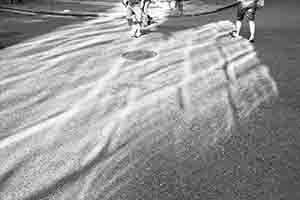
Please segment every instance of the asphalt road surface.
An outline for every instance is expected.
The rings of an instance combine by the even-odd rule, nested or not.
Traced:
[[[59,16],[60,15],[48,15],[24,13],[14,13],[0,10],[0,49],[16,44],[28,39],[51,32],[60,27],[72,24],[89,20],[91,18],[85,17]],[[81,3],[69,1],[60,1],[56,2],[48,1],[36,3],[37,2],[29,2],[25,4],[18,4],[17,8],[21,9],[29,10],[61,12],[64,10],[70,10],[71,13],[82,13],[80,14],[89,13],[103,13],[108,12],[117,2],[118,4],[121,2],[115,0],[113,1],[90,1],[86,3]],[[4,4],[4,6],[10,6],[8,5]]]
[[[266,2],[266,7],[258,12],[257,21],[257,34],[255,46],[263,62],[270,66],[270,70],[277,83],[279,91],[279,98],[272,106],[262,105],[260,110],[238,131],[227,140],[219,144],[219,148],[209,153],[201,166],[190,166],[200,170],[194,176],[199,178],[192,181],[186,180],[186,188],[181,188],[182,191],[193,191],[193,199],[262,199],[280,199],[295,200],[300,199],[300,136],[300,97],[299,80],[300,71],[298,67],[300,61],[299,54],[300,50],[299,27],[300,21],[299,4],[296,0],[278,1]],[[156,30],[166,38],[172,37],[172,33],[181,30],[220,20],[234,20],[235,8],[220,13],[206,16],[177,19],[170,19],[159,25]],[[128,30],[117,27],[123,23],[116,22],[117,31]],[[177,26],[172,26],[179,21],[190,21]],[[247,38],[247,28],[242,34]],[[183,195],[190,200],[188,192]],[[116,35],[112,34],[112,40],[116,40]],[[105,44],[108,49],[110,40]],[[149,35],[156,32],[149,31]]]
[[[257,12],[256,25],[256,40],[254,44],[259,56],[270,68],[271,75],[275,78],[279,92],[279,97],[275,104],[271,107],[262,107],[261,113],[250,119],[247,126],[243,126],[240,131],[224,144],[220,145],[225,153],[212,166],[221,166],[229,170],[237,168],[236,174],[226,173],[215,179],[214,186],[206,186],[217,189],[199,189],[201,195],[200,199],[270,199],[295,200],[300,198],[300,95],[300,71],[299,67],[300,61],[300,39],[299,35],[300,29],[300,4],[297,0],[277,1],[266,1],[265,7]],[[195,17],[195,25],[203,24],[220,20],[228,20],[235,21],[236,9],[234,8],[219,13],[200,17]],[[221,187],[225,185],[231,185],[229,190],[235,191],[227,196],[221,192],[218,196],[218,186]],[[250,35],[246,22],[241,34],[246,38]],[[172,18],[163,25],[175,23]],[[173,31],[167,28],[163,31],[169,33]],[[202,174],[211,172],[207,168]],[[184,29],[185,25],[177,29]]]
[[[35,16],[19,14],[14,13],[0,12],[0,49],[19,43],[27,39],[40,35],[53,31],[57,28],[85,20],[78,18],[62,17],[58,17],[38,15]]]
[[[276,104],[270,108],[263,109],[262,119],[257,118],[250,120],[249,127],[244,127],[244,131],[232,138],[225,146],[225,151],[228,159],[234,160],[237,164],[242,166],[239,174],[231,179],[239,179],[244,189],[238,189],[241,195],[244,191],[246,195],[236,199],[293,199],[295,200],[300,198],[300,121],[300,71],[299,67],[300,61],[300,40],[299,36],[300,28],[300,5],[298,1],[289,0],[287,1],[266,1],[266,5],[264,9],[259,10],[257,16],[257,34],[255,46],[262,60],[270,66],[270,70],[272,75],[276,80],[279,91],[279,98]],[[208,16],[207,19],[212,20],[229,18],[234,21],[235,10],[227,10],[215,16]],[[246,170],[253,166],[259,166],[257,171],[253,172]],[[248,31],[246,27],[241,35],[248,38]],[[225,174],[224,179],[224,185],[229,179]],[[231,199],[228,197],[220,199]]]

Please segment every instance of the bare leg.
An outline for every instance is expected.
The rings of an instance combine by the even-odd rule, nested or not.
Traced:
[[[148,13],[150,2],[151,1],[148,1],[144,3],[143,10],[142,9],[143,15],[143,25],[148,26],[146,25],[150,25],[152,18]]]
[[[242,21],[238,20],[236,22],[236,33],[235,31],[234,36],[239,36],[240,34],[241,29],[242,25]]]
[[[141,23],[137,23],[136,26],[136,30],[137,30],[135,35],[136,37],[140,37],[142,33],[141,32]]]
[[[173,9],[172,6],[172,0],[168,0],[168,3],[169,9]]]
[[[181,1],[178,2],[178,7],[179,15],[182,15],[183,13],[183,2]]]
[[[253,20],[249,20],[249,24],[250,34],[249,41],[253,41],[254,40],[255,32],[255,22]]]
[[[141,31],[142,27],[142,22],[143,14],[142,9],[138,6],[136,6],[131,9],[133,9],[133,13],[132,18],[133,19],[132,34],[133,37],[140,37],[142,33],[141,34],[142,30]]]

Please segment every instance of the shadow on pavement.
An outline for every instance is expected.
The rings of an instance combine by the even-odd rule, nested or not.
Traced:
[[[81,17],[61,16],[36,14],[15,13],[2,11],[0,14],[0,49],[16,44],[28,39],[51,32],[56,29],[61,27],[78,23],[92,19],[88,17]],[[33,1],[31,2],[13,5],[0,3],[0,6],[6,6],[19,9],[36,10],[45,10],[50,12],[53,11],[61,12],[66,11],[66,12],[99,13],[104,13],[111,9],[117,1],[116,0],[107,2],[105,1],[97,2],[99,1],[87,1],[90,3],[86,3],[83,1],[70,1],[66,0],[60,1],[55,1]]]
[[[2,12],[0,14],[0,50],[7,47],[21,42],[28,39],[44,34],[48,33],[60,27],[76,23],[81,22],[88,19],[70,18],[60,18],[54,17],[56,18],[45,16],[27,16],[19,14],[15,14]]]
[[[226,0],[208,1],[207,0],[201,1],[196,1],[190,0],[192,1],[185,1],[184,6],[184,12],[182,16],[176,16],[176,14],[173,14],[174,10],[170,10],[170,16],[167,16],[165,21],[157,26],[154,32],[158,32],[164,34],[166,41],[170,37],[176,32],[185,30],[198,27],[206,24],[211,23],[222,20],[231,20],[234,18],[223,17],[221,20],[220,17],[223,12],[228,12],[228,10],[232,11],[236,5],[235,6],[234,1],[230,0]],[[145,33],[147,34],[152,31],[146,30]],[[232,13],[232,17],[233,15],[236,13]]]
[[[60,27],[77,23],[89,20],[89,18],[63,17],[64,16],[37,15],[27,15],[15,13],[2,12],[0,15],[0,49],[16,44],[30,38],[50,32]],[[24,9],[58,11],[60,12],[67,9],[72,12],[92,12],[97,13],[97,12],[105,14],[119,2],[115,0],[111,1],[84,1],[55,0],[51,1],[39,1],[41,2],[34,1],[22,4],[18,4],[16,8]],[[155,31],[151,30],[145,30],[146,35],[152,32],[159,32],[163,34],[165,39],[167,39],[175,32],[203,25],[207,23],[207,17],[203,21],[203,16],[198,16],[192,17],[188,16],[178,17],[171,16],[163,23],[157,26]],[[201,1],[188,1],[186,2],[189,12],[203,12],[206,8],[205,4]],[[222,1],[216,1],[221,5],[228,4],[232,0],[224,0]],[[210,2],[204,1],[206,3]]]

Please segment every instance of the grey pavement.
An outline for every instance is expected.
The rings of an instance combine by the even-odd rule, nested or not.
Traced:
[[[1,94],[1,140],[0,145],[1,175],[4,179],[0,195],[8,200],[27,199],[107,199],[189,199],[199,197],[195,186],[209,185],[217,177],[204,175],[201,168],[210,165],[211,161],[205,159],[218,148],[218,143],[228,140],[234,132],[242,126],[258,106],[264,103],[268,105],[277,95],[276,85],[269,74],[266,66],[261,64],[257,58],[252,45],[247,40],[240,38],[232,38],[230,34],[234,28],[232,23],[225,21],[196,27],[193,21],[182,23],[180,17],[165,27],[171,30],[181,24],[192,26],[167,34],[162,30],[165,25],[163,20],[160,25],[153,26],[149,33],[138,39],[133,39],[124,33],[128,28],[124,20],[106,19],[101,18],[70,26],[7,48],[2,50],[0,56],[1,73],[0,78]],[[122,57],[123,53],[136,50],[150,50],[158,53],[155,57],[143,60],[129,60]],[[216,172],[218,176],[225,173],[227,168]]]
[[[1,180],[5,181],[0,194],[12,199],[45,199],[49,198],[108,199],[271,199],[299,199],[300,156],[299,123],[299,48],[298,25],[300,21],[297,1],[290,0],[286,2],[276,1],[259,12],[257,18],[257,39],[254,47],[258,54],[253,54],[253,47],[243,39],[233,39],[228,36],[233,27],[229,22],[221,23],[226,36],[216,43],[226,49],[221,56],[209,44],[208,38],[219,32],[209,31],[215,25],[200,26],[222,20],[234,20],[235,10],[231,9],[214,15],[176,18],[164,18],[149,28],[144,36],[134,40],[129,37],[126,22],[119,19],[96,19],[65,27],[0,51],[1,69],[1,114],[2,118],[1,160]],[[217,66],[224,61],[224,54],[237,69],[243,66],[238,84],[232,87],[232,91],[238,91],[237,96],[231,97],[223,86],[229,80],[224,75],[224,68],[217,67],[210,71],[202,66]],[[142,49],[155,51],[159,55],[142,61],[127,60],[122,57],[123,53]],[[204,76],[193,83],[189,90],[168,87],[174,83],[177,87],[194,79],[181,82],[186,74],[191,74],[191,70],[204,70]],[[276,89],[269,73],[275,78],[280,95],[273,105],[265,100],[275,100]],[[227,57],[245,51],[240,60],[250,62],[234,62]],[[188,115],[184,115],[188,110],[204,117],[191,120]],[[260,65],[256,56],[269,66],[270,72]],[[191,121],[197,125],[188,129]],[[246,90],[237,90],[239,85]],[[243,30],[243,36],[247,37],[247,32]],[[232,106],[240,104],[235,110]],[[190,109],[188,105],[197,105]],[[136,162],[141,159],[147,162]]]
[[[80,16],[88,15],[102,13],[114,7],[114,4],[118,4],[121,2],[119,1],[81,1],[59,0],[52,0],[50,1],[30,1],[25,3],[11,4],[0,4],[0,8],[4,9],[7,8],[11,10],[11,11],[15,10],[16,11],[21,11],[23,10],[25,14],[27,12],[25,11],[31,12],[35,12],[43,14],[43,13],[54,14],[76,15],[76,14]]]
[[[62,0],[53,0],[51,1],[35,1],[23,3],[13,4],[0,4],[0,11],[12,12],[16,13],[27,14],[47,14],[64,16],[85,17],[90,17],[105,16],[105,12],[111,13],[110,9],[117,6],[115,5],[120,5],[120,1],[90,1],[86,0],[82,1]],[[234,6],[236,3],[236,1],[232,0],[201,1],[195,0],[184,1],[184,7],[185,15],[205,14],[207,13],[216,12],[227,7]],[[159,7],[163,6],[168,7],[167,1],[153,1],[150,7]]]
[[[88,16],[98,17],[123,18],[125,14],[125,12],[119,1],[79,1],[58,0],[54,1],[33,1],[32,3],[18,4],[12,6],[6,5],[2,5],[2,7],[6,7],[12,10],[3,9],[0,13],[0,48],[4,48],[36,36],[41,35],[60,27],[80,22],[89,20]],[[190,1],[185,3],[185,15],[190,14],[211,12],[221,8],[225,5],[232,3],[232,1],[226,0],[221,3],[209,1]],[[151,4],[151,11],[155,12],[151,14],[156,18],[153,20],[157,21],[166,19],[166,15],[171,16],[173,14],[169,12],[167,2],[156,3]]]

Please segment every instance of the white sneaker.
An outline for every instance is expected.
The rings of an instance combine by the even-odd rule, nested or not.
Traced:
[[[135,37],[140,37],[142,34],[140,29],[138,29],[135,34]]]
[[[234,37],[238,37],[240,35],[235,31],[234,31],[230,34]]]
[[[132,37],[136,37],[136,38],[141,36],[142,35],[141,30],[141,26],[139,24],[135,24],[137,25],[132,26]]]

